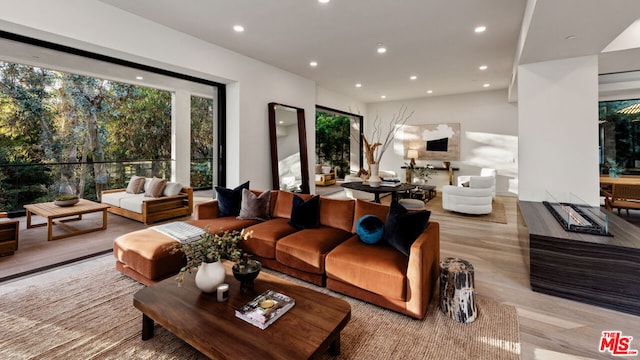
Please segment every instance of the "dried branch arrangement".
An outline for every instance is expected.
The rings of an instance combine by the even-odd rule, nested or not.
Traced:
[[[371,138],[374,142],[370,142],[367,138],[363,131],[362,134],[366,159],[368,164],[377,164],[381,161],[382,156],[394,140],[395,136],[402,126],[410,119],[414,112],[413,111],[409,112],[406,106],[402,105],[398,112],[393,114],[383,141],[382,138],[382,119],[377,114],[373,124],[373,132]]]

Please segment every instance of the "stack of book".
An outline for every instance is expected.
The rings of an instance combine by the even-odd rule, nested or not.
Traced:
[[[401,183],[399,179],[397,178],[382,178],[382,180],[380,186],[394,187],[397,186],[401,185]]]
[[[261,329],[265,329],[283,315],[295,305],[295,300],[288,296],[272,290],[267,290],[239,309],[235,311],[235,316]]]

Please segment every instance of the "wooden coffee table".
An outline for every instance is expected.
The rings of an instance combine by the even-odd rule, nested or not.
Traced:
[[[47,238],[49,241],[105,229],[107,228],[107,210],[110,206],[106,204],[97,203],[85,199],[81,199],[78,203],[72,206],[64,207],[57,206],[52,202],[25,205],[27,221],[27,228],[31,228],[43,226],[47,226],[48,233]],[[98,227],[86,229],[78,229],[67,224],[65,222],[81,220],[83,214],[98,212],[103,211],[102,225]],[[31,219],[33,213],[47,219],[46,223],[32,224]],[[69,232],[59,235],[53,235],[53,223],[60,226]],[[74,218],[68,219],[70,217]]]
[[[340,353],[340,332],[350,320],[351,308],[347,302],[266,273],[263,270],[255,281],[254,290],[243,293],[240,289],[240,283],[234,279],[230,269],[231,263],[226,262],[227,276],[226,281],[230,286],[229,301],[218,303],[215,294],[206,294],[197,289],[194,282],[194,274],[187,274],[183,287],[178,287],[174,278],[170,278],[140,290],[134,295],[134,306],[142,312],[142,340],[153,338],[154,322],[156,322],[210,358],[231,359],[302,359],[315,358],[329,350],[331,354],[336,355]],[[235,310],[269,288],[293,297],[296,302],[295,306],[263,331],[235,316]]]

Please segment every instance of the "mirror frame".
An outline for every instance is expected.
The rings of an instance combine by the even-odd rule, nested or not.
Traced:
[[[305,122],[305,116],[304,109],[288,105],[272,102],[268,104],[268,112],[270,136],[272,175],[272,186],[275,191],[280,189],[278,162],[277,136],[276,133],[276,116],[275,112],[276,106],[281,106],[295,109],[297,114],[298,136],[301,166],[301,178],[302,182],[301,187],[301,193],[310,194],[309,177],[309,169],[307,151],[306,129]]]

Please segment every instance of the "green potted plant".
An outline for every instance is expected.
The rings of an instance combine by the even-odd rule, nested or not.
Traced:
[[[186,264],[181,269],[176,279],[180,287],[183,283],[185,274],[197,269],[195,280],[198,288],[204,292],[214,292],[219,284],[224,282],[226,274],[224,267],[220,261],[224,259],[237,262],[241,259],[243,252],[239,245],[240,241],[250,238],[251,232],[237,231],[225,231],[219,234],[210,232],[208,227],[200,238],[195,240],[178,243],[172,246],[172,253],[182,252],[186,258]]]
[[[68,206],[72,206],[79,202],[79,197],[75,195],[64,195],[56,198],[54,202],[55,205],[63,207]]]

